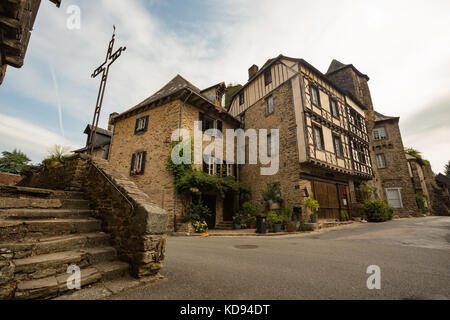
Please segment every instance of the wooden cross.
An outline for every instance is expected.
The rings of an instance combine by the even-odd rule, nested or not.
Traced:
[[[105,91],[110,66],[119,58],[122,52],[126,50],[126,47],[120,47],[114,54],[112,53],[115,40],[115,31],[117,27],[113,26],[114,30],[111,41],[110,41],[106,57],[105,62],[96,69],[91,76],[93,78],[97,77],[102,72],[102,78],[100,86],[92,124],[91,131],[89,137],[87,146],[90,154],[92,154],[94,149],[95,137],[97,131],[99,119]]]

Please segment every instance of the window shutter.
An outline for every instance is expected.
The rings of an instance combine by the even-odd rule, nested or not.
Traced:
[[[136,119],[135,128],[134,134],[137,134],[138,127],[139,119]]]
[[[222,132],[223,126],[223,124],[221,120],[217,120],[217,129]]]
[[[145,171],[146,159],[147,152],[143,152],[141,168],[141,174],[143,175]]]
[[[130,175],[131,176],[134,169],[135,160],[136,156],[137,155],[133,154],[131,160]]]
[[[199,120],[202,126],[202,132],[206,131],[205,130],[205,123],[204,119],[205,117],[204,113],[200,112],[199,113]]]
[[[149,120],[149,116],[147,115],[145,118],[145,124],[144,131],[147,131],[148,129]]]

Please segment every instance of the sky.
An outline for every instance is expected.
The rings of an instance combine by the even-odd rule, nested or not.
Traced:
[[[0,151],[17,148],[25,152],[35,164],[44,159],[53,145],[58,144],[75,149],[85,145],[84,129],[92,120],[100,78],[91,79],[90,75],[103,62],[114,24],[117,28],[115,49],[125,45],[127,49],[111,68],[100,121],[100,126],[105,127],[110,113],[125,111],[153,94],[176,75],[181,75],[202,89],[221,81],[244,84],[248,77],[248,68],[254,64],[262,66],[266,60],[280,54],[304,59],[325,73],[333,58],[355,66],[371,78],[369,84],[376,111],[391,116],[399,116],[404,145],[418,149],[431,161],[434,172],[442,172],[445,164],[450,160],[450,46],[450,0],[408,1],[319,0],[315,1],[223,0],[186,1],[164,0],[64,0],[60,9],[49,1],[42,1],[26,56],[25,65],[20,69],[8,68],[4,83],[0,87]],[[67,10],[72,4],[80,8],[80,29],[68,28],[67,22],[73,14]]]

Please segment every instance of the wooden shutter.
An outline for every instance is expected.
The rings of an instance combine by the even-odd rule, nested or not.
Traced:
[[[143,175],[145,171],[146,159],[147,152],[143,152],[142,157],[141,172],[142,176]]]
[[[145,118],[145,124],[144,131],[147,131],[148,129],[149,120],[149,116],[147,115]]]
[[[134,169],[135,160],[136,158],[136,154],[133,154],[131,160],[130,175],[131,176]]]
[[[139,119],[140,118],[136,119],[135,128],[134,134],[137,134],[138,130],[138,127]]]

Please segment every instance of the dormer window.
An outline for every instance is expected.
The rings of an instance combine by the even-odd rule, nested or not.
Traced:
[[[148,127],[149,116],[145,116],[140,118],[139,117],[136,121],[135,128],[135,134],[141,133],[147,131]]]
[[[269,69],[265,71],[264,76],[264,81],[266,86],[270,84],[271,82],[272,84],[272,75],[270,67]]]

